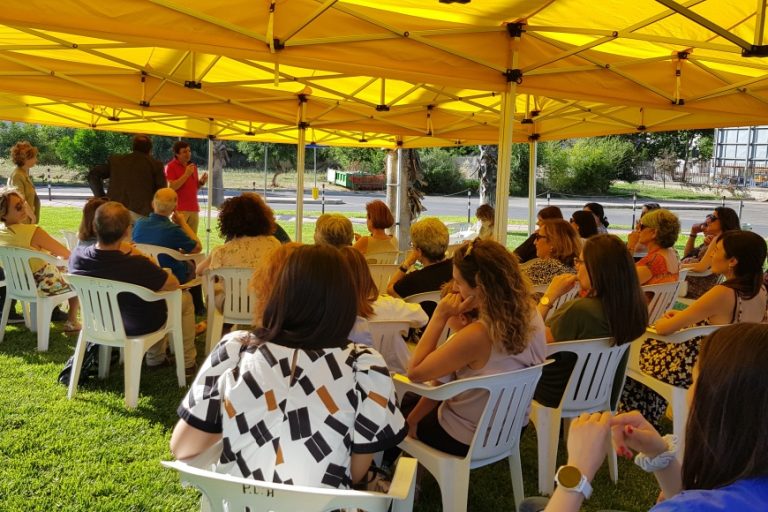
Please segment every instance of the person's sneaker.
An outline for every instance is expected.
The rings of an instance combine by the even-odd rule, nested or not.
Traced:
[[[8,319],[7,323],[10,324],[15,324],[24,323],[24,319],[23,315],[12,309],[13,310],[10,310]]]
[[[67,313],[63,311],[62,311],[57,305],[52,312],[51,319],[52,322],[66,322],[69,318]]]

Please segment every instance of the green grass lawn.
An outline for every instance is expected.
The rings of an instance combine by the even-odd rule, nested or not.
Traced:
[[[168,448],[171,430],[177,419],[175,411],[186,390],[178,387],[172,368],[142,374],[138,409],[128,410],[124,408],[122,368],[115,366],[107,381],[95,381],[81,388],[73,401],[67,400],[65,387],[56,382],[57,375],[74,349],[76,338],[65,336],[57,326],[52,329],[49,353],[36,353],[35,335],[21,327],[9,326],[0,349],[0,374],[4,383],[0,388],[0,510],[63,511],[97,510],[102,511],[192,511],[198,509],[197,492],[182,489],[175,473],[161,468],[159,461],[172,458]],[[625,460],[620,460],[620,480],[616,487],[609,481],[606,468],[601,469],[594,483],[595,493],[582,510],[594,511],[608,508],[635,511],[647,511],[655,500],[657,489],[652,477]],[[471,472],[469,510],[485,511],[514,510],[507,462],[502,462]],[[48,207],[43,210],[42,224],[48,232],[57,236],[60,229],[75,230],[81,216],[77,209]],[[536,492],[536,445],[534,428],[528,428],[522,437],[522,456],[526,496]],[[428,474],[422,481],[422,492],[414,508],[418,511],[440,511],[440,490]],[[198,351],[202,354],[204,339],[198,337]]]

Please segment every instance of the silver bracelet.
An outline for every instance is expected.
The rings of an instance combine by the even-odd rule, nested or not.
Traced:
[[[669,434],[662,437],[667,446],[667,450],[653,458],[649,458],[646,454],[639,452],[634,459],[635,464],[645,471],[648,472],[655,472],[667,468],[672,461],[676,456],[679,445],[678,436]]]

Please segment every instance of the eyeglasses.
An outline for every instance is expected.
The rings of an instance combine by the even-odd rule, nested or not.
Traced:
[[[544,235],[538,234],[540,233],[535,233],[534,236],[534,240],[539,241],[537,240],[545,239],[543,240],[548,240],[548,237]]]
[[[584,262],[581,258],[577,257],[574,257],[573,264],[574,262],[574,266],[578,266],[583,264]]]
[[[709,221],[712,222],[719,220],[719,218],[715,215],[709,215],[708,218]]]

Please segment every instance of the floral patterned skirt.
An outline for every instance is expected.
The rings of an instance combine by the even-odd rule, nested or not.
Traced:
[[[692,371],[698,357],[700,344],[702,337],[697,337],[683,343],[676,344],[666,343],[650,338],[643,343],[640,354],[640,367],[641,371],[673,386],[687,388],[692,384]],[[666,409],[666,400],[648,387],[628,377],[623,391],[619,409],[622,411],[639,410],[647,420],[657,427]]]

